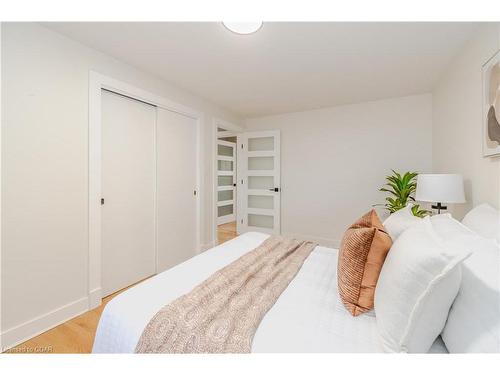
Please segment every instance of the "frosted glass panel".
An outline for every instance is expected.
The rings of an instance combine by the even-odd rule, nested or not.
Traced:
[[[249,189],[267,189],[274,188],[274,177],[272,176],[249,176],[248,179],[248,185]]]
[[[233,171],[233,162],[231,161],[222,160],[218,160],[218,170],[221,171]]]
[[[218,186],[233,186],[233,176],[218,176]]]
[[[273,209],[274,207],[274,197],[272,196],[248,195],[248,208],[254,208]]]
[[[251,151],[273,151],[274,149],[274,137],[262,137],[258,138],[249,138],[248,141],[248,150]]]
[[[218,194],[218,201],[222,201],[231,200],[233,199],[233,190],[227,190],[223,191],[219,191]]]
[[[273,170],[274,168],[274,157],[248,157],[248,169],[251,170]]]
[[[264,228],[273,229],[274,224],[274,220],[273,216],[264,215],[250,214],[248,216],[248,225],[251,226]]]
[[[222,206],[218,207],[218,215],[219,217],[229,215],[233,213],[233,205],[229,205],[225,206]]]
[[[218,155],[223,156],[228,156],[232,157],[233,155],[233,148],[229,146],[223,145],[218,145]]]

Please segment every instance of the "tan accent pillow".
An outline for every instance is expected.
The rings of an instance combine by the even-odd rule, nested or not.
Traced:
[[[375,289],[379,275],[388,252],[392,244],[391,238],[384,228],[376,212],[372,209],[348,228],[343,237],[339,251],[338,266],[338,288],[341,299],[349,312],[354,316],[373,309]]]

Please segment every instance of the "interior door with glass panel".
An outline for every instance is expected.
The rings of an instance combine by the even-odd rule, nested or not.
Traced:
[[[235,211],[236,202],[235,197],[236,187],[235,189],[236,169],[236,143],[222,140],[218,140],[217,161],[217,176],[218,180],[217,203],[217,224],[219,225],[235,221],[236,220]]]
[[[238,215],[237,227],[239,233],[250,231],[257,231],[274,234],[280,234],[280,197],[281,193],[280,182],[280,133],[277,129],[272,131],[246,132],[238,136],[238,169],[239,173],[238,182],[241,187],[241,192],[239,196]]]

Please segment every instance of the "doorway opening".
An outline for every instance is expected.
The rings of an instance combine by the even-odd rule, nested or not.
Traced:
[[[237,184],[238,172],[237,147],[237,137],[242,129],[238,126],[221,121],[214,121],[214,130],[215,168],[214,174],[215,188],[214,237],[215,245],[221,244],[234,238],[238,235],[236,220],[237,220],[238,200],[238,188]]]
[[[281,188],[280,157],[280,130],[266,130],[246,132],[242,128],[228,123],[215,121],[213,141],[214,149],[214,215],[213,236],[214,246],[223,243],[245,232],[254,231],[272,234],[281,234],[280,215]]]

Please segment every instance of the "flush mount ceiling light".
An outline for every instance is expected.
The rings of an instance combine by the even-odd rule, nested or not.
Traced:
[[[240,34],[251,34],[259,30],[262,26],[263,22],[261,21],[259,22],[222,22],[223,25],[229,30],[235,33]]]

